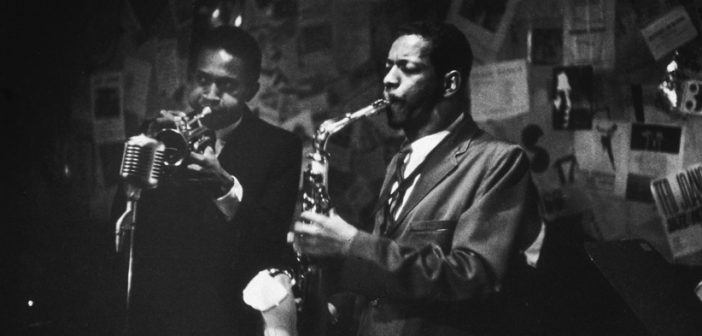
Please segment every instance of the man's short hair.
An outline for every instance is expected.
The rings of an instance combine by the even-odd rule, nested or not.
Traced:
[[[462,78],[461,89],[466,86],[470,75],[472,65],[473,57],[472,49],[465,35],[457,28],[451,24],[435,21],[419,21],[402,25],[398,30],[396,34],[396,38],[407,35],[416,35],[420,36],[429,42],[431,47],[430,56],[430,61],[436,70],[438,75],[442,76],[452,70],[456,70],[460,73]]]
[[[222,49],[231,54],[238,57],[243,61],[246,72],[246,80],[250,82],[254,82],[258,80],[261,70],[262,54],[257,41],[247,32],[239,28],[232,26],[223,25],[206,31],[199,35],[192,37],[189,64],[190,74],[195,68],[198,57],[203,50],[213,50]]]

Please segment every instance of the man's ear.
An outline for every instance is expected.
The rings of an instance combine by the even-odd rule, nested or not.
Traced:
[[[462,82],[462,78],[460,72],[452,70],[444,75],[444,87],[443,96],[446,98],[452,96],[458,92],[461,86]]]
[[[260,88],[260,84],[257,80],[249,85],[248,85],[246,90],[244,93],[243,98],[244,98],[246,102],[250,101],[256,94]]]

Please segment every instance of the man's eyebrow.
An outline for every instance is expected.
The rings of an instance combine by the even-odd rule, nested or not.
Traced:
[[[405,59],[399,59],[395,61],[391,59],[386,59],[386,64],[392,64],[405,65],[410,63],[414,64],[418,64],[420,63],[411,60]]]

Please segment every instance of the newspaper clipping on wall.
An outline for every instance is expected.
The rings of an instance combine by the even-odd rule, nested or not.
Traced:
[[[651,182],[651,189],[659,213],[663,220],[664,229],[673,256],[678,257],[688,255],[702,250],[702,164],[696,164],[686,169]]]

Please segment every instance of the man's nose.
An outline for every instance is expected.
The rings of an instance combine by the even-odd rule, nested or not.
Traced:
[[[211,83],[210,85],[206,87],[203,93],[203,98],[205,102],[211,104],[219,102],[220,98],[220,93],[216,83]]]
[[[399,79],[396,72],[396,67],[394,66],[388,70],[383,79],[383,86],[385,91],[396,88],[399,84]]]

